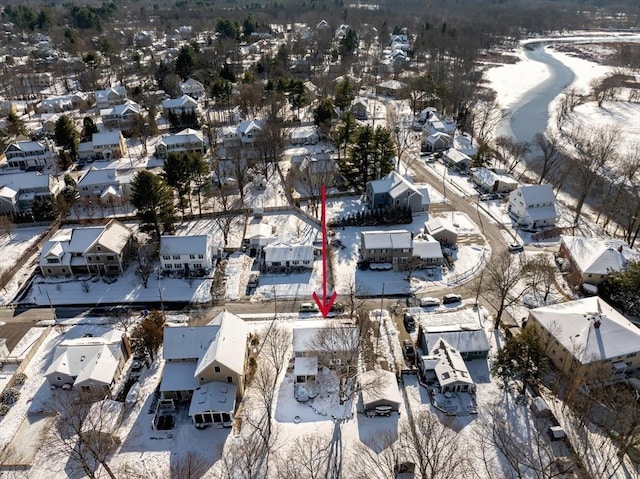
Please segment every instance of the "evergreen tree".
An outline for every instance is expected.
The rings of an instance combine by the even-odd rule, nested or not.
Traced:
[[[5,122],[6,126],[6,130],[8,134],[15,137],[19,136],[23,136],[27,134],[27,129],[25,123],[15,112],[10,112]]]
[[[170,153],[164,161],[163,166],[165,179],[167,184],[175,189],[178,196],[180,206],[183,216],[188,203],[188,198],[189,194],[191,177],[190,166],[190,159],[188,153]]]
[[[619,307],[625,312],[636,316],[640,316],[640,261],[634,261],[629,263],[627,269],[623,271],[617,271],[611,272],[605,281],[599,287],[600,293],[604,298]]]
[[[56,122],[55,127],[55,140],[57,145],[70,152],[72,158],[76,157],[78,140],[79,136],[75,126],[70,118],[66,115],[62,115]]]
[[[149,231],[155,233],[157,239],[162,235],[161,225],[167,231],[172,231],[175,222],[174,199],[172,190],[163,178],[145,170],[137,173],[132,182],[132,194],[131,203],[137,208],[142,224],[143,231]]]
[[[395,169],[395,165],[394,161],[396,154],[396,148],[390,131],[383,127],[378,126],[375,131],[373,137],[372,153],[374,158],[374,162],[372,170],[372,179],[380,179]]]
[[[190,77],[196,64],[196,53],[192,46],[187,45],[181,46],[181,48],[177,57],[175,65],[175,73],[184,81]]]
[[[326,133],[329,129],[333,115],[334,109],[333,102],[328,98],[324,98],[319,101],[317,106],[314,111],[314,122],[320,129]]]
[[[99,132],[98,128],[95,124],[91,117],[86,116],[83,120],[83,128],[81,136],[82,141],[92,141],[92,135]]]
[[[538,384],[548,367],[544,348],[534,327],[529,326],[524,328],[520,335],[509,338],[506,343],[499,351],[495,361],[491,367],[491,373],[498,378],[503,388],[511,388],[515,382],[519,384],[520,395],[525,395],[527,385]]]
[[[340,162],[341,154],[340,156],[341,151],[345,153],[352,142],[355,136],[358,125],[353,114],[349,111],[345,111],[335,128],[332,135],[334,144],[338,151],[338,159]]]
[[[335,96],[334,101],[335,105],[343,111],[347,110],[356,96],[356,89],[357,85],[347,76],[345,76],[338,82],[335,88]]]
[[[344,176],[359,190],[363,191],[371,177],[374,164],[373,146],[374,132],[370,125],[366,125],[359,127],[356,131],[356,135],[354,143],[351,147],[350,152],[350,167]]]

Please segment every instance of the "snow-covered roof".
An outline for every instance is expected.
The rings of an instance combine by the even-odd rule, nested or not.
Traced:
[[[131,175],[122,175],[117,169],[111,168],[98,169],[97,167],[93,166],[87,170],[82,178],[78,182],[78,188],[85,186],[99,185],[102,186],[115,183],[131,182]]]
[[[544,184],[542,185],[533,185],[523,186],[518,189],[522,196],[523,201],[527,207],[532,205],[555,204],[555,197],[553,192],[553,188],[551,184]]]
[[[412,246],[412,237],[410,232],[406,230],[394,230],[390,231],[377,231],[361,232],[362,243],[364,248],[368,250],[375,249],[410,249]]]
[[[171,328],[173,327],[165,327],[164,331],[163,350],[163,356],[165,360],[172,360],[191,359],[196,360],[202,356],[218,333],[219,326],[208,326]]]
[[[329,158],[317,158],[313,156],[307,155],[301,163],[299,167],[300,171],[308,171],[309,174],[314,175],[321,174],[319,175],[331,173],[335,169],[335,165],[333,160]]]
[[[298,244],[282,243],[280,242],[267,245],[264,249],[265,255],[265,261],[272,263],[274,262],[313,261],[313,245],[309,244]]]
[[[225,383],[217,381],[213,381],[202,385],[198,387],[194,390],[189,410],[189,416],[193,416],[200,413],[209,412],[218,412],[233,413],[235,408],[235,400],[237,392],[237,386],[231,383]]]
[[[200,254],[206,255],[209,250],[209,243],[210,239],[208,235],[195,235],[193,236],[161,236],[160,241],[160,255]]]
[[[359,381],[362,386],[362,394],[363,404],[366,409],[370,403],[371,404],[381,400],[396,403],[400,405],[402,398],[400,393],[396,376],[393,372],[383,370],[372,370],[364,372],[359,375]],[[368,384],[373,387],[367,387]]]
[[[424,225],[426,232],[430,234],[430,235],[434,235],[442,232],[447,233],[457,234],[457,229],[449,218],[441,217],[434,217],[425,222]]]
[[[188,106],[193,107],[197,107],[197,101],[187,95],[182,95],[181,97],[173,99],[169,99],[162,101],[161,105],[163,109],[172,109],[186,107]]]
[[[129,100],[122,104],[116,105],[110,108],[100,109],[100,116],[113,115],[122,116],[130,112],[139,114],[142,110],[139,104],[133,101]]]
[[[485,331],[482,329],[471,330],[459,328],[452,331],[440,331],[443,328],[423,326],[422,331],[428,350],[434,347],[439,338],[444,340],[459,352],[464,353],[489,350],[489,345]]]
[[[198,387],[198,382],[195,375],[196,363],[193,361],[165,361],[160,388],[160,392],[171,391],[191,391]]]
[[[434,342],[429,352],[429,357],[439,359],[435,365],[434,369],[440,386],[444,387],[448,385],[463,382],[472,386],[473,382],[463,359],[459,352],[446,341],[441,338]]]
[[[450,148],[445,155],[448,161],[455,164],[462,163],[470,163],[471,159],[469,156],[454,148]]]
[[[291,130],[290,135],[291,139],[306,139],[318,134],[316,126],[305,126],[303,127],[296,127]]]
[[[10,187],[4,186],[0,188],[0,198],[11,200],[15,199],[18,193]]]
[[[314,356],[315,357],[296,357],[294,361],[294,376],[304,376],[317,375],[318,369],[318,358]]]
[[[102,145],[118,145],[122,136],[120,131],[111,131],[113,132],[95,133],[92,134],[92,143],[94,147],[99,147]]]
[[[508,175],[499,174],[487,168],[481,167],[473,171],[472,175],[476,182],[486,187],[492,187],[497,181],[506,184],[517,185],[518,181]]]
[[[370,187],[374,194],[387,193],[392,197],[396,198],[408,191],[418,194],[422,194],[419,189],[415,186],[406,178],[395,171],[393,171],[383,178],[369,182]]]
[[[0,174],[0,186],[6,186],[18,192],[25,189],[48,188],[52,178],[49,174],[44,174],[34,171],[29,172],[25,171],[24,172],[20,172],[4,174]]]
[[[100,336],[75,338],[62,341],[56,348],[53,361],[45,373],[45,376],[54,376],[58,374],[63,374],[67,376],[76,377],[75,383],[80,384],[84,382],[99,382],[105,384],[110,384],[118,370],[118,360],[123,332],[111,330]]]
[[[189,129],[185,129],[177,133],[164,137],[160,142],[166,145],[171,145],[189,143],[203,143],[203,137],[201,132],[197,130]]]
[[[384,82],[377,84],[377,87],[382,88],[394,90],[399,90],[406,87],[408,85],[404,83],[397,80],[389,80]]]
[[[328,327],[344,327],[351,328],[354,334],[357,334],[357,329],[353,327],[344,325],[341,321],[324,319],[322,320],[310,320],[303,323],[296,323],[293,329],[292,340],[293,348],[293,352],[309,352],[313,351],[313,343],[319,332]],[[350,346],[346,340],[345,342],[335,345],[339,348],[349,348]]]
[[[629,261],[636,260],[639,255],[632,250],[622,241],[607,239],[591,238],[579,236],[563,236],[561,240],[562,243],[577,266],[583,274],[589,274],[606,275],[613,271],[621,271],[625,269]]]
[[[426,241],[417,239],[413,243],[413,256],[420,258],[427,259],[439,259],[443,258],[442,249],[440,243],[432,238]]]
[[[599,297],[595,296],[587,298],[556,304],[530,310],[530,318],[545,329],[571,354],[583,364],[614,359],[621,356],[640,352],[640,330],[612,307]]]
[[[96,90],[95,95],[96,101],[99,102],[107,101],[110,95],[115,95],[121,97],[126,97],[126,87],[119,85],[100,90]]]
[[[10,143],[5,149],[5,152],[12,148],[16,148],[26,153],[35,153],[40,152],[47,149],[46,145],[44,143],[35,141],[19,141]]]

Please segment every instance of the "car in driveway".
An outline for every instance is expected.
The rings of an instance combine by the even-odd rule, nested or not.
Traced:
[[[404,313],[403,320],[403,321],[405,328],[409,333],[415,331],[415,320],[412,314],[408,313]]]
[[[462,301],[462,297],[458,294],[451,293],[443,296],[442,303],[443,304],[449,304],[458,303]]]
[[[521,244],[517,243],[513,243],[508,245],[508,251],[512,253],[519,253],[524,251],[524,246]]]
[[[406,359],[411,362],[415,361],[416,356],[415,349],[411,340],[404,340],[403,343],[403,354]]]

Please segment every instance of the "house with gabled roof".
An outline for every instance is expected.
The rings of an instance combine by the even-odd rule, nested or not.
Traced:
[[[131,127],[133,118],[136,115],[142,114],[142,109],[139,104],[131,100],[126,100],[125,103],[106,108],[100,110],[100,115],[104,126],[109,129],[118,129],[124,131],[129,131]]]
[[[267,244],[264,248],[265,267],[267,271],[313,270],[314,258],[314,252],[313,245],[309,244],[304,244],[280,242]]]
[[[574,285],[590,284],[596,286],[606,280],[609,274],[626,270],[630,262],[638,259],[639,255],[622,241],[611,239],[604,239],[564,235],[561,239],[559,252],[567,261],[563,269],[568,275],[568,281]]]
[[[519,187],[519,182],[509,175],[498,172],[484,167],[480,167],[473,170],[471,174],[472,179],[483,191],[495,193],[505,193],[513,191]]]
[[[168,117],[170,113],[179,116],[183,114],[192,114],[197,112],[198,104],[196,100],[189,95],[183,94],[181,97],[172,99],[167,99],[161,102],[164,117]]]
[[[439,242],[429,235],[424,235],[424,236],[413,241],[412,256],[411,266],[419,269],[435,267],[443,265],[445,261],[440,242]]]
[[[354,117],[359,120],[366,120],[369,118],[368,107],[368,102],[367,98],[361,97],[357,97],[352,101],[351,106],[351,111]]]
[[[41,173],[36,171],[21,171],[12,173],[0,174],[0,213],[20,213],[30,211],[33,206],[34,201],[41,199],[52,199],[60,192],[64,185],[62,181],[50,175]]]
[[[95,226],[64,228],[58,230],[54,236],[44,244],[40,253],[39,267],[42,275],[46,277],[63,275],[86,274],[102,274],[113,275],[122,274],[126,268],[131,252],[134,240],[132,231],[121,223],[115,220],[110,220],[105,226]]]
[[[362,260],[372,263],[387,263],[391,264],[394,270],[403,270],[409,267],[413,251],[413,241],[412,234],[406,230],[393,230],[389,231],[373,231],[361,232],[360,248],[360,252]]]
[[[439,338],[433,342],[433,344],[426,355],[420,357],[419,364],[420,371],[424,379],[428,381],[435,379],[439,383],[441,393],[474,392],[476,387],[460,352],[456,349],[443,338]]]
[[[426,186],[418,187],[394,170],[385,177],[379,180],[374,180],[367,183],[365,194],[369,207],[374,210],[382,208],[409,207],[412,212],[428,212],[430,204],[430,198],[428,190]]]
[[[132,192],[131,183],[136,172],[128,171],[122,172],[114,168],[99,169],[95,166],[91,166],[80,179],[77,184],[77,188],[80,199],[95,200],[99,201],[104,205],[118,205],[122,204],[130,199]]]
[[[55,165],[55,156],[50,145],[47,141],[16,141],[11,143],[5,148],[4,153],[6,158],[7,164],[10,168],[18,168],[23,170],[30,169],[42,169]]]
[[[160,248],[159,252],[160,256],[161,267],[164,272],[184,272],[186,276],[193,275],[197,275],[201,276],[210,271],[213,266],[213,262],[219,253],[219,248],[213,244],[209,235],[177,236],[171,236],[163,235],[160,239]]]
[[[420,323],[418,334],[418,343],[423,351],[431,351],[437,344],[440,339],[442,339],[460,353],[461,357],[465,360],[469,360],[479,358],[486,358],[490,349],[486,333],[479,325],[474,329],[466,325],[450,325],[430,326],[428,322]]]
[[[555,198],[552,185],[548,184],[536,185],[522,186],[511,192],[509,196],[508,206],[507,210],[511,217],[515,219],[519,225],[528,228],[536,228],[546,226],[555,226],[558,216],[555,204]]]
[[[206,151],[204,139],[201,131],[188,128],[177,133],[163,137],[155,148],[155,154],[157,158],[164,159],[171,153],[197,153],[203,156]]]
[[[55,349],[53,360],[44,375],[51,386],[60,387],[68,385],[78,388],[80,392],[103,397],[110,395],[116,382],[122,373],[128,354],[123,341],[123,333],[115,329],[111,329],[99,336],[86,336],[63,340]]]
[[[126,87],[119,85],[106,88],[107,89],[99,90],[95,91],[95,99],[97,107],[101,109],[106,108],[112,107],[117,105],[125,103],[127,99]]]
[[[376,85],[376,92],[380,95],[392,97],[396,97],[400,92],[402,90],[406,88],[408,84],[395,80],[389,80],[380,83]]]
[[[424,233],[431,235],[436,240],[445,245],[452,245],[456,244],[458,235],[458,228],[453,225],[453,221],[447,217],[433,217],[424,223]]]
[[[611,306],[598,296],[585,298],[530,310],[526,326],[533,328],[537,331],[551,361],[559,369],[575,378],[606,380],[613,378],[624,378],[627,373],[631,373],[640,369],[640,329],[628,320]]]
[[[244,391],[245,371],[247,360],[247,347],[248,329],[246,323],[238,316],[225,310],[220,313],[206,326],[176,328],[168,327],[164,329],[163,351],[164,367],[160,387],[161,399],[190,403],[189,414],[197,427],[213,424],[231,425],[237,400],[241,397]]]
[[[187,95],[196,100],[204,99],[206,95],[206,91],[202,83],[192,78],[188,78],[185,82],[180,83],[179,87],[180,91],[183,95]]]
[[[443,151],[449,147],[453,146],[453,136],[449,134],[442,132],[437,131],[423,136],[421,150],[427,152],[436,152]]]
[[[118,159],[127,154],[127,148],[125,139],[120,131],[110,131],[112,132],[96,133],[92,133],[92,144],[93,156],[97,159]]]

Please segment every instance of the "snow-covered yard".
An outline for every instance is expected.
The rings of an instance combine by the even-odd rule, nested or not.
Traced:
[[[5,271],[14,266],[23,253],[35,242],[46,229],[45,227],[16,227],[9,233],[0,236],[0,249],[3,253],[0,256],[0,271]],[[10,303],[20,287],[29,276],[29,272],[25,269],[24,271],[19,271],[0,292],[0,304],[3,305]]]

